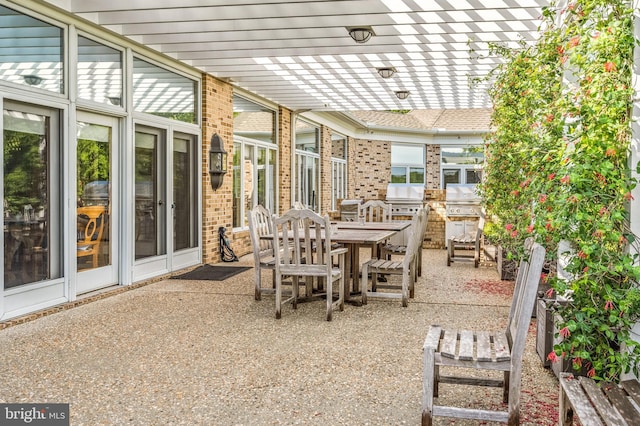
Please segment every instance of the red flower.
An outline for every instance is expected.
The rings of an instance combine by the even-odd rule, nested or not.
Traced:
[[[527,230],[528,233],[532,233],[534,229],[534,226],[533,225],[529,225],[526,230]]]
[[[574,47],[578,45],[580,41],[580,36],[575,36],[571,38],[569,42],[569,47]]]
[[[517,190],[513,190],[512,192],[511,190],[511,195],[515,197],[517,197],[520,193],[521,192]]]
[[[559,359],[555,351],[553,351],[549,353],[547,357],[547,360],[551,361],[553,363],[557,362]]]
[[[545,194],[541,194],[539,197],[539,202],[544,203],[547,199],[547,195]]]
[[[555,173],[552,173],[548,175],[548,179],[551,180],[553,180],[554,179],[556,175]]]
[[[546,121],[549,122],[553,121],[554,117],[554,115],[552,114],[548,114],[546,117]]]
[[[562,55],[564,52],[564,47],[562,46],[558,46],[556,50],[557,50],[558,54]]]
[[[548,278],[548,274],[544,273],[541,273],[540,278],[540,280],[544,283],[546,283]]]
[[[531,179],[528,179],[520,183],[520,187],[523,188],[527,186],[531,183]]]
[[[514,238],[517,237],[518,233],[518,231],[517,230],[513,230],[510,235]]]
[[[566,338],[570,336],[570,330],[566,326],[558,331],[561,337]]]
[[[586,259],[587,256],[585,252],[584,254],[584,250],[583,252],[582,250],[577,253],[577,256],[582,259]]]
[[[560,179],[560,182],[563,184],[568,184],[570,182],[570,178],[569,175],[566,175],[564,176]]]
[[[612,301],[608,300],[605,304],[604,309],[607,310],[612,310],[614,309],[614,305]]]
[[[599,212],[600,215],[604,215],[608,213],[608,209],[606,207],[602,207]]]
[[[612,72],[616,70],[616,66],[614,62],[609,61],[604,64],[604,68],[606,72]]]
[[[631,192],[627,192],[624,196],[624,200],[626,201],[630,201],[634,199],[634,198],[631,194]]]
[[[595,370],[596,369],[592,368],[587,372],[587,376],[591,378],[595,376]]]
[[[545,228],[549,231],[553,229],[551,222],[547,222],[545,225]]]
[[[582,358],[578,357],[577,357],[573,359],[573,361],[574,367],[579,368],[582,366]]]
[[[607,148],[605,155],[608,157],[615,156],[616,154],[616,152],[614,148]]]
[[[549,288],[546,292],[545,294],[547,297],[548,298],[552,298],[554,293],[554,289],[553,288]]]
[[[506,223],[505,228],[507,231],[511,231],[514,227],[514,225],[512,224],[507,224]]]

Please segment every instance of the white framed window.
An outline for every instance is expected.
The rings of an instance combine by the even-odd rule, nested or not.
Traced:
[[[339,207],[336,201],[347,198],[348,183],[347,166],[347,155],[348,141],[345,135],[334,133],[332,135],[331,173],[331,210],[337,210]]]
[[[448,184],[475,184],[480,183],[482,176],[482,166],[484,162],[484,149],[483,145],[469,145],[465,146],[441,146],[441,186],[444,190]]]
[[[390,183],[395,184],[410,184],[415,185],[420,184],[424,185],[426,182],[425,145],[397,144],[392,144],[391,149],[391,179]]]
[[[320,190],[320,128],[312,123],[297,118],[295,128],[295,144],[296,148],[295,165],[295,191],[294,189],[295,200],[300,202],[306,207],[315,211],[318,211],[320,204],[319,200]]]

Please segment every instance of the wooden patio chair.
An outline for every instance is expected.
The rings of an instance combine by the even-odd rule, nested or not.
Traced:
[[[391,256],[396,255],[405,255],[408,244],[402,245],[389,243],[382,246],[380,250],[380,258],[391,259]],[[422,241],[420,241],[417,248],[416,271],[417,277],[422,276]],[[425,217],[420,228],[417,232],[421,235],[423,240],[424,236],[428,222],[428,217],[430,210],[430,205],[424,206],[425,212]],[[410,235],[414,230],[409,231]]]
[[[390,204],[380,200],[371,200],[364,203],[358,205],[358,217],[364,217],[366,222],[390,222],[392,218],[392,204]]]
[[[97,268],[99,263],[100,247],[103,240],[103,233],[105,226],[107,209],[106,206],[96,206],[77,207],[78,225],[77,252],[77,259],[91,256],[92,267]]]
[[[344,273],[346,248],[331,249],[330,221],[328,216],[323,217],[308,209],[292,209],[279,217],[273,216],[274,247],[275,267],[276,319],[281,318],[281,308],[283,303],[291,303],[296,310],[299,296],[299,278],[306,278],[305,297],[312,298],[314,278],[321,279],[326,286],[326,321],[331,321],[334,309],[344,310]],[[292,295],[287,299],[282,301],[282,281],[284,277],[291,277],[292,282]],[[333,287],[334,282],[338,282],[338,298],[334,302]],[[337,257],[338,266],[334,268],[332,258]]]
[[[464,234],[451,237],[447,243],[447,266],[450,266],[452,262],[474,262],[474,266],[478,268],[480,261],[481,242],[485,220],[485,214],[483,210],[481,210],[478,226],[474,235]],[[473,250],[473,255],[456,253],[456,250],[466,250],[467,252]]]
[[[431,326],[424,342],[423,369],[422,426],[431,426],[433,417],[437,416],[503,422],[513,425],[519,424],[520,396],[522,365],[522,358],[545,255],[545,249],[530,238],[524,243],[529,259],[523,259],[520,264],[506,330],[498,332],[458,330],[445,330],[438,326]],[[434,400],[439,394],[439,383],[503,387],[503,401],[508,404],[507,411],[489,410],[435,405]],[[480,370],[503,371],[503,379],[498,379],[440,375],[440,366]]]
[[[414,285],[417,274],[415,270],[416,266],[417,252],[418,246],[422,240],[418,231],[422,226],[422,222],[426,220],[424,208],[417,211],[412,220],[410,237],[405,254],[402,260],[393,260],[373,258],[363,264],[362,271],[362,277],[363,281],[362,290],[362,304],[365,305],[368,297],[397,298],[401,298],[403,307],[408,307],[408,299],[414,297]],[[378,274],[395,275],[401,275],[402,279],[400,285],[385,284],[381,285],[378,284]],[[400,292],[381,292],[380,289],[400,289]],[[368,274],[371,273],[371,291],[368,290]]]
[[[273,235],[271,214],[263,205],[258,205],[248,212],[248,218],[249,230],[254,259],[255,279],[255,300],[261,300],[262,293],[275,293],[275,260],[273,248],[273,239],[265,238]],[[261,278],[263,270],[271,270],[274,278],[272,288],[262,287],[262,282]]]

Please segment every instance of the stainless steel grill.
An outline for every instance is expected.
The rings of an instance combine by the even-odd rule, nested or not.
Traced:
[[[463,235],[470,235],[475,236],[481,211],[481,199],[476,191],[476,185],[456,184],[448,184],[446,188],[446,215],[445,236],[447,243],[451,237]]]
[[[392,204],[392,216],[396,217],[401,216],[413,216],[424,204],[424,189],[423,185],[388,185],[387,189],[386,202]]]

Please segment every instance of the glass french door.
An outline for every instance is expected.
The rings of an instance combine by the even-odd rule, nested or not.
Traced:
[[[166,182],[167,174],[165,148],[165,132],[159,129],[137,126],[135,133],[135,221],[134,225],[135,241],[134,251],[136,260],[159,256],[167,254],[166,203]]]
[[[173,215],[173,251],[176,252],[197,247],[199,242],[198,233],[198,217],[197,213],[198,199],[198,173],[196,149],[196,136],[176,133],[173,138],[173,201],[171,206]]]
[[[76,154],[76,231],[77,237],[76,244],[77,276],[76,293],[81,294],[118,283],[118,244],[116,244],[118,233],[118,180],[117,161],[113,160],[118,156],[118,119],[79,112],[76,128],[77,149]]]

